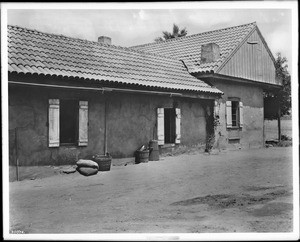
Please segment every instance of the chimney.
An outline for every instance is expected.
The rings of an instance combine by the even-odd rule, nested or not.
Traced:
[[[214,62],[218,59],[219,59],[220,55],[220,49],[218,45],[214,43],[210,43],[201,46],[201,63],[205,63]]]
[[[100,36],[99,38],[98,36],[98,41],[99,43],[111,45],[111,38],[106,36]]]

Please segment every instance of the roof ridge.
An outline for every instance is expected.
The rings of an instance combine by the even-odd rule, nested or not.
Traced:
[[[169,39],[162,41],[158,42],[154,42],[138,45],[130,47],[131,48],[142,47],[149,46],[153,45],[160,44],[173,41],[177,41],[181,39],[189,38],[205,34],[213,32],[221,31],[235,28],[239,27],[243,27],[248,25],[252,25],[257,26],[256,22],[257,21],[245,24],[234,26],[218,29],[207,31],[191,35],[184,36],[175,38]]]
[[[174,58],[170,58],[169,56],[162,55],[141,50],[132,49],[131,47],[117,46],[118,45],[100,43],[96,41],[94,41],[83,39],[72,37],[66,36],[61,34],[57,34],[49,33],[34,29],[23,27],[16,25],[8,25],[8,27],[13,28],[17,28],[33,32],[37,32],[42,34],[47,35],[54,37],[62,37],[67,39],[74,40],[80,42],[90,43],[92,44],[99,45],[110,48],[118,49],[122,49],[126,51],[144,54],[154,56],[162,57],[170,60],[170,59],[174,60]]]

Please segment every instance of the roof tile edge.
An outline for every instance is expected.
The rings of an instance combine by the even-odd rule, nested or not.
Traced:
[[[213,32],[221,31],[229,29],[238,28],[236,27],[241,27],[249,25],[253,25],[253,27],[257,26],[256,22],[257,21],[246,24],[239,25],[235,26],[227,27],[225,28],[212,30],[199,33],[191,35],[184,36],[176,38],[174,38],[158,42],[153,42],[139,45],[128,47],[132,49],[133,49],[141,47],[149,46],[153,45],[160,44],[173,41],[178,41],[176,40],[183,39],[193,37],[200,35],[201,35]]]
[[[102,43],[97,42],[99,41],[94,41],[72,37],[66,36],[61,34],[57,34],[49,33],[41,31],[35,29],[31,29],[24,27],[23,27],[16,25],[8,25],[8,28],[16,28],[24,30],[33,32],[44,35],[59,38],[63,38],[79,42],[84,43],[88,43],[96,45],[104,46],[105,47],[117,49],[121,49],[125,51],[133,52],[142,54],[160,57],[165,58],[169,60],[174,60],[174,58],[170,58],[169,56],[162,55],[141,50],[133,49],[131,47],[127,47],[116,45],[110,44],[110,45]]]

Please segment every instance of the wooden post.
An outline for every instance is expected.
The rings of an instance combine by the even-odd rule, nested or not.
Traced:
[[[104,153],[106,156],[107,150],[107,97],[105,94],[105,98],[104,113],[104,117],[105,115],[104,120]]]
[[[263,115],[263,147],[265,147],[266,143],[265,129],[265,120]]]
[[[281,114],[281,110],[279,106],[278,111],[278,119],[277,117],[278,121],[278,140],[280,143],[281,139],[281,119],[280,121]]]

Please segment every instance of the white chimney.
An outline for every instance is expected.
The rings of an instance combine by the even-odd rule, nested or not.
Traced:
[[[111,38],[106,36],[101,36],[99,37],[98,38],[98,42],[101,43],[111,45]]]
[[[201,63],[206,63],[213,62],[217,61],[220,57],[220,49],[218,45],[214,43],[210,43],[201,46]]]

